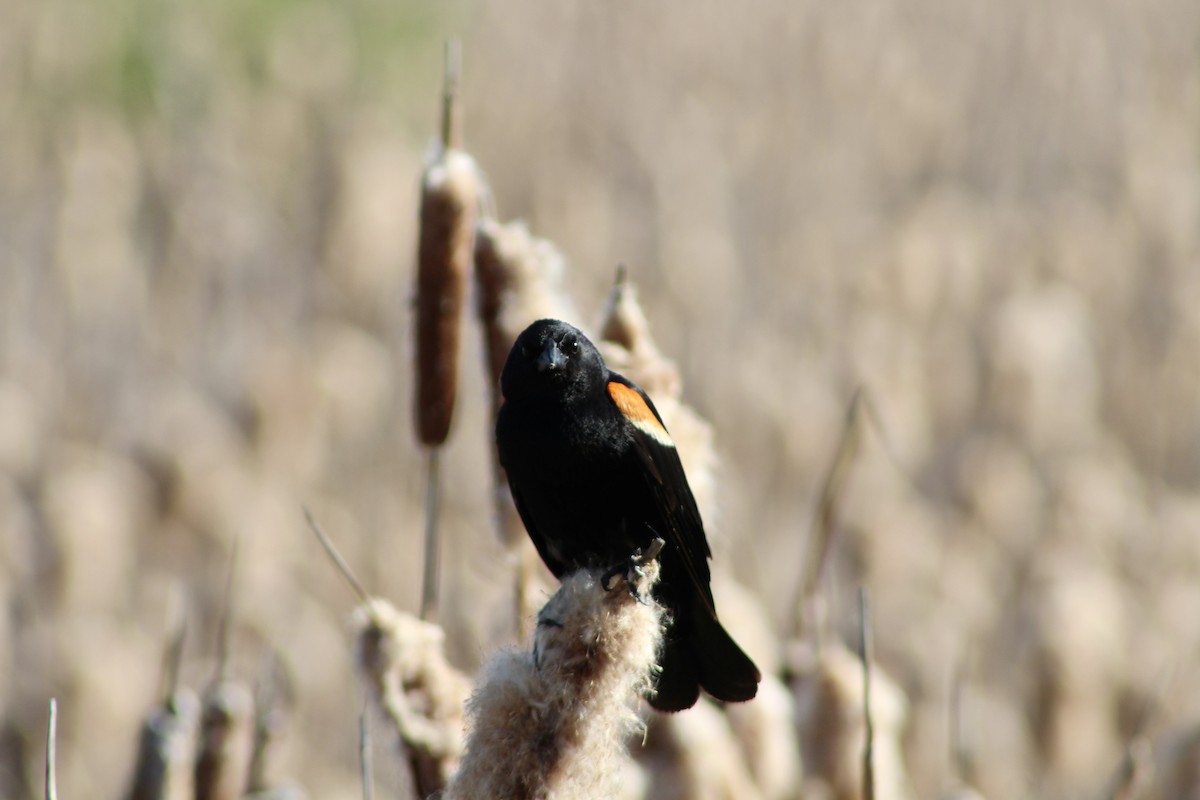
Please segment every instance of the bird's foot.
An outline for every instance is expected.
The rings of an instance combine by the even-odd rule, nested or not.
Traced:
[[[631,596],[638,602],[644,605],[649,604],[639,593],[637,587],[638,579],[644,578],[645,574],[642,568],[656,559],[666,544],[662,538],[655,538],[644,551],[639,549],[625,561],[617,564],[607,571],[601,577],[601,586],[606,591],[611,591],[614,587],[614,580],[618,577],[623,578]]]

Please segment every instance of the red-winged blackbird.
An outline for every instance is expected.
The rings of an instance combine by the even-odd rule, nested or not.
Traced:
[[[678,711],[694,705],[701,687],[720,701],[744,701],[755,697],[761,673],[718,622],[710,589],[709,550],[702,522],[674,444],[648,396],[632,382],[607,368],[598,350],[579,330],[559,320],[540,320],[519,335],[500,377],[504,401],[498,415],[496,431],[498,450],[519,513],[540,556],[557,578],[583,567],[606,568],[621,563],[659,537],[667,543],[660,556],[661,572],[655,595],[671,615],[660,657],[661,672],[649,703],[661,711]]]

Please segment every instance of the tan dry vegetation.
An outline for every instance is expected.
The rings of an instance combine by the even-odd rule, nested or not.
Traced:
[[[160,699],[160,657],[173,623],[162,611],[185,586],[192,615],[180,683],[200,690],[212,674],[225,571],[234,538],[241,536],[230,672],[252,682],[265,652],[279,650],[294,699],[272,769],[321,798],[357,798],[357,712],[346,595],[306,531],[301,506],[313,506],[371,590],[412,611],[419,600],[422,458],[412,434],[412,312],[421,155],[434,133],[443,40],[462,33],[466,147],[487,173],[503,219],[521,217],[568,256],[567,282],[587,324],[598,319],[617,262],[628,264],[660,352],[669,356],[719,455],[707,519],[720,574],[749,588],[782,655],[818,491],[854,388],[865,386],[882,422],[868,427],[839,507],[840,523],[822,592],[827,638],[853,641],[855,587],[872,590],[877,665],[907,697],[907,726],[897,745],[916,796],[930,797],[967,782],[987,798],[1094,796],[1111,784],[1130,740],[1149,741],[1145,797],[1180,797],[1197,786],[1200,598],[1200,5],[1188,0],[717,2],[576,3],[346,3],[9,0],[0,41],[0,797],[39,796],[46,700],[58,696],[58,783],[62,797],[117,797],[128,787],[142,718]],[[440,615],[450,661],[469,672],[512,632],[512,564],[490,526],[495,513],[483,337],[465,334],[457,414],[443,460],[445,544]],[[958,771],[948,764],[949,675],[961,674]],[[706,710],[671,723],[707,743],[729,740]],[[380,785],[405,786],[400,766],[378,758]],[[722,774],[744,780],[768,768],[753,759]]]

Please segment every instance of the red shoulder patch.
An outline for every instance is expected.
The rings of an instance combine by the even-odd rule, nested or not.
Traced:
[[[638,391],[616,381],[610,381],[607,385],[608,394],[621,412],[629,421],[645,433],[666,446],[675,446],[667,431]]]

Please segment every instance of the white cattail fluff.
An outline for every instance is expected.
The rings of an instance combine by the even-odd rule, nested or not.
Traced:
[[[621,579],[605,590],[598,571],[580,571],[570,575],[540,613],[532,651],[504,651],[490,661],[469,704],[470,730],[462,766],[446,791],[445,800],[476,798],[589,798],[618,796],[622,774],[627,773],[626,737],[640,726],[632,708],[649,688],[662,631],[663,611],[651,598],[650,590],[658,576],[658,563],[650,563],[634,581],[638,598]]]
[[[355,610],[358,668],[379,706],[396,729],[413,773],[414,784],[423,797],[442,788],[457,765],[463,749],[463,706],[469,691],[469,680],[446,660],[444,653],[444,632],[440,627],[399,611],[387,601],[373,598]]]

